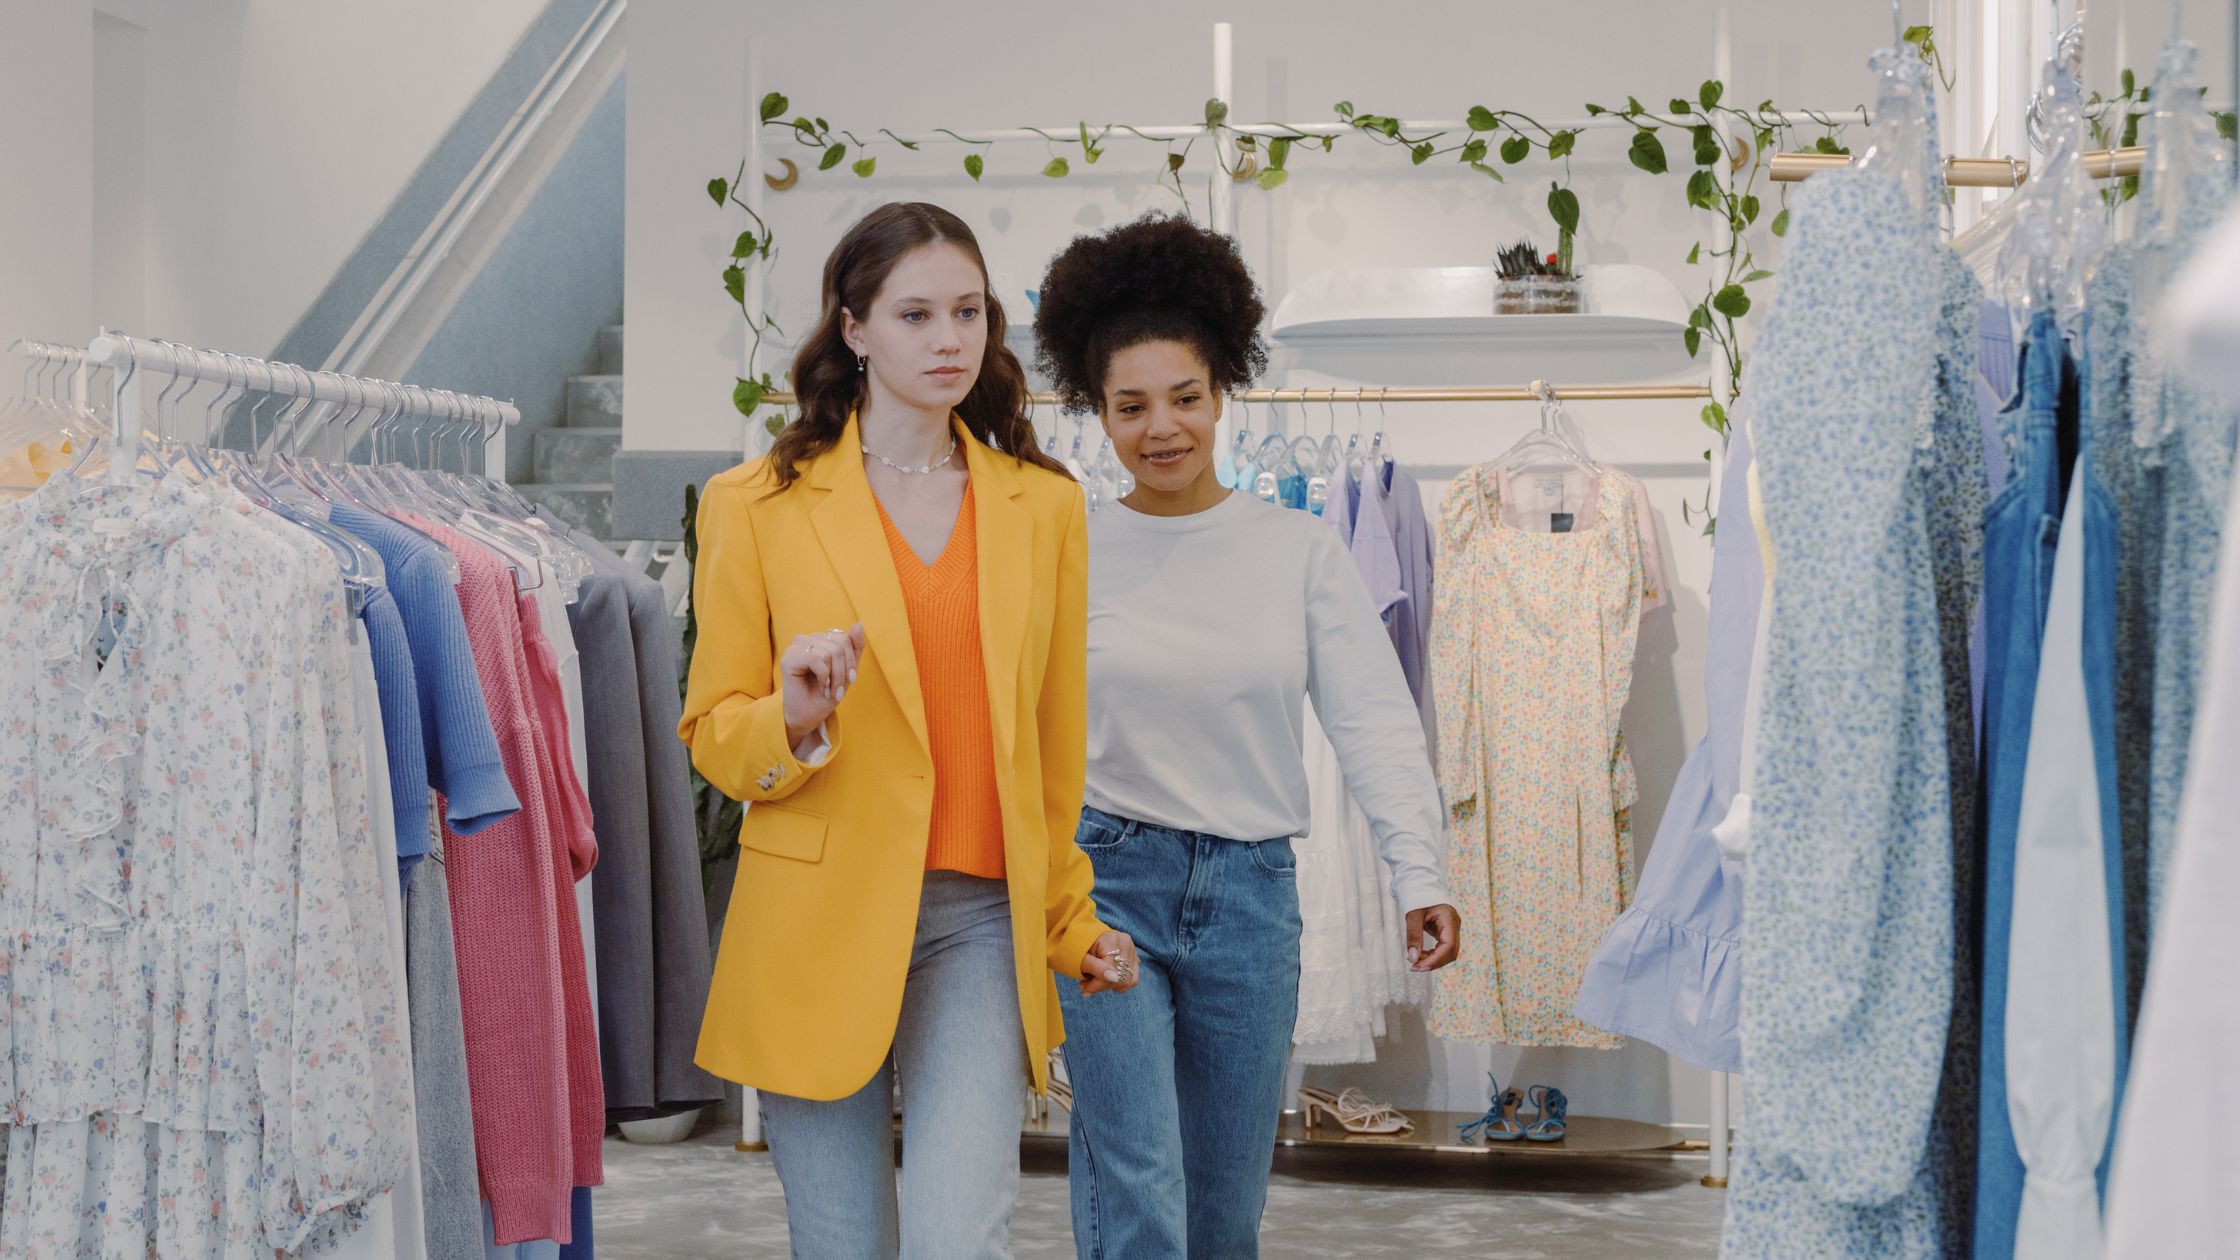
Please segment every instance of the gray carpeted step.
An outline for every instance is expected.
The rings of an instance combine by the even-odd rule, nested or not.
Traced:
[[[543,428],[533,432],[532,476],[535,483],[566,483],[589,484],[612,483],[613,458],[622,441],[622,431],[619,427],[601,428],[579,428]]]
[[[570,428],[619,428],[623,422],[623,377],[619,375],[581,375],[570,378],[567,385],[567,402],[564,424]]]

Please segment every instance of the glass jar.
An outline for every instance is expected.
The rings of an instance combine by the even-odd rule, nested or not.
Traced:
[[[1496,278],[1494,313],[1499,314],[1571,314],[1581,312],[1580,282],[1574,277],[1534,275],[1510,278]]]

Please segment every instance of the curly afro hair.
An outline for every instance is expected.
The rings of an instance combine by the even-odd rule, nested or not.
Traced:
[[[1037,365],[1051,378],[1062,408],[1077,411],[1100,409],[1105,372],[1117,352],[1149,341],[1174,340],[1190,344],[1206,364],[1214,390],[1250,385],[1267,366],[1267,351],[1259,333],[1265,310],[1259,289],[1232,238],[1197,225],[1182,216],[1151,214],[1101,234],[1078,238],[1053,259],[1042,281],[1034,328],[1038,345]]]

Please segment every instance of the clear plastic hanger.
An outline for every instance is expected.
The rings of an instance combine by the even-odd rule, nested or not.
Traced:
[[[1354,429],[1346,443],[1341,462],[1350,470],[1351,477],[1358,481],[1366,464],[1366,456],[1362,449],[1362,442],[1366,421],[1362,405],[1365,391],[1357,386],[1354,402],[1356,411]]]
[[[513,571],[517,595],[542,587],[548,575],[559,577],[557,540],[548,532],[530,529],[523,521],[502,516],[477,478],[441,470],[440,464],[423,478],[427,484],[447,494],[453,503],[450,524],[496,550]],[[471,411],[467,398],[449,391],[435,391],[443,409],[443,418],[429,444],[439,462],[442,442],[451,437],[459,441],[459,459],[462,466],[467,462],[466,435],[481,431],[480,422],[467,419]],[[536,569],[532,582],[527,568]]]
[[[1898,181],[1910,206],[1924,216],[1941,209],[1941,187],[1935,173],[1929,129],[1929,69],[1916,48],[1904,41],[1902,16],[1898,13],[1898,0],[1892,0],[1894,33],[1893,46],[1877,51],[1869,62],[1878,75],[1877,100],[1864,144],[1852,166],[1886,172]]]
[[[2234,179],[2233,149],[2217,135],[2215,119],[2204,103],[2196,68],[2199,50],[2190,40],[2174,33],[2158,58],[2151,112],[2142,120],[2141,141],[2146,151],[2140,182],[2139,238],[2153,247],[2175,244],[2207,226],[2230,200]]]
[[[1575,469],[1598,474],[1601,469],[1565,436],[1563,429],[1570,420],[1552,386],[1544,380],[1534,380],[1531,391],[1540,398],[1540,423],[1494,460],[1495,466],[1502,471],[1517,472],[1543,468]]]
[[[1063,461],[1067,469],[1084,488],[1091,491],[1090,510],[1094,510],[1098,503],[1097,497],[1093,492],[1088,464],[1088,457],[1084,451],[1086,412],[1076,412],[1073,417],[1074,430],[1069,450]]]
[[[2096,183],[2087,175],[2082,158],[2089,140],[2074,58],[2081,58],[2082,38],[2074,30],[2061,41],[2061,51],[2043,68],[2041,88],[2033,108],[2033,141],[2043,134],[2045,158],[2011,200],[2011,229],[1995,266],[2001,295],[2019,332],[2040,312],[2052,311],[2069,338],[2081,336],[2088,280],[2106,242],[2105,209]]]
[[[2174,397],[2170,387],[2175,384],[2160,349],[2168,340],[2160,326],[2162,301],[2176,269],[2188,259],[2191,243],[2215,224],[2230,201],[2234,183],[2233,148],[2219,137],[2196,77],[2197,47],[2174,31],[2158,60],[2150,113],[2141,121],[2140,140],[2146,151],[2141,175],[2131,307],[2140,329],[2131,370],[2132,438],[2151,466],[2165,462],[2164,445],[2178,430],[2183,415],[2200,407]]]
[[[1058,426],[1060,417],[1054,413],[1051,427],[1042,444],[1043,453],[1054,460],[1062,461],[1058,454],[1059,442]],[[1028,417],[1030,426],[1035,426],[1036,416],[1036,405],[1031,395],[1028,402]]]
[[[160,460],[151,461],[147,457],[147,443],[143,439],[137,466],[129,470],[111,467],[115,434],[128,424],[137,426],[143,423],[138,415],[127,416],[111,414],[108,427],[95,429],[65,474],[60,474],[74,479],[88,477],[93,469],[106,469],[109,483],[118,484],[141,477],[160,481],[166,474],[166,468]],[[111,390],[121,393],[137,374],[137,353],[132,340],[125,337],[127,362],[123,375],[113,380]]]
[[[1387,422],[1386,397],[1389,387],[1381,386],[1379,396],[1379,414],[1376,431],[1373,435],[1367,455],[1368,466],[1382,475],[1383,465],[1391,461],[1385,450],[1385,438]]]
[[[274,453],[265,465],[282,474],[255,480],[272,495],[264,507],[311,534],[333,553],[347,583],[353,588],[353,614],[363,607],[364,596],[373,588],[382,585],[386,574],[378,553],[354,535],[335,527],[326,517],[328,504],[295,463],[293,457]],[[311,378],[304,372],[304,401],[310,403]],[[285,413],[275,417],[275,426],[294,420]],[[277,448],[284,435],[276,426],[275,442]],[[300,417],[309,407],[298,408],[293,417]]]
[[[1327,471],[1334,472],[1343,461],[1344,455],[1336,430],[1337,418],[1335,414],[1335,390],[1330,390],[1325,399],[1328,423],[1325,437],[1321,444],[1320,450],[1322,467]]]
[[[1282,481],[1298,473],[1290,442],[1283,434],[1280,406],[1272,396],[1269,401],[1269,432],[1255,450],[1251,461],[1257,469],[1250,492],[1265,502],[1281,503]]]
[[[1240,391],[1237,397],[1238,416],[1231,446],[1232,464],[1240,474],[1251,461],[1250,445],[1252,441],[1251,421],[1247,391]]]
[[[1108,438],[1101,441],[1098,452],[1090,468],[1091,474],[1104,498],[1110,502],[1125,498],[1135,488],[1135,481],[1119,458],[1112,442]]]
[[[20,340],[15,345],[31,349],[35,355],[26,365],[19,397],[0,405],[0,453],[11,453],[34,443],[89,443],[99,425],[91,410],[66,393],[66,383],[79,369],[83,354],[73,357],[73,349]]]

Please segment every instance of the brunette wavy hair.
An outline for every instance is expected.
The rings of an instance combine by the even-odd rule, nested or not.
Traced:
[[[1063,465],[1040,451],[1028,411],[1029,396],[1023,366],[1004,343],[1007,316],[988,282],[988,267],[973,232],[958,216],[929,202],[885,203],[851,226],[827,259],[822,276],[822,315],[794,358],[791,371],[799,415],[780,432],[768,455],[777,493],[793,485],[803,466],[837,445],[852,411],[867,402],[868,380],[842,335],[843,312],[865,316],[897,263],[912,251],[944,241],[964,251],[980,269],[985,287],[986,348],[972,389],[956,410],[970,433],[981,442],[1018,460],[1070,478]]]

